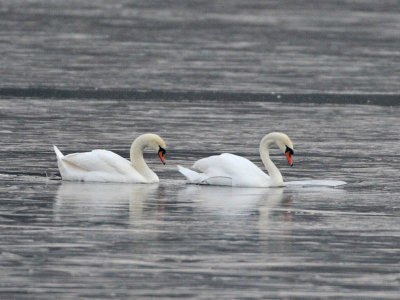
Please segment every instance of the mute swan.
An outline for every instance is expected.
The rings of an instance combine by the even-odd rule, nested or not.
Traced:
[[[192,167],[195,171],[179,166],[178,170],[187,178],[190,183],[200,184],[219,185],[249,187],[275,187],[284,186],[282,176],[279,170],[271,160],[269,156],[269,147],[275,143],[285,154],[290,165],[293,166],[293,145],[289,137],[285,134],[276,132],[272,132],[264,136],[261,141],[259,150],[261,158],[268,172],[269,176],[247,159],[233,154],[225,153],[201,159],[194,163]]]
[[[58,167],[63,180],[78,181],[105,182],[147,183],[159,182],[159,178],[148,166],[143,158],[143,152],[145,148],[150,148],[157,151],[162,163],[165,164],[166,144],[157,134],[144,134],[135,139],[130,148],[130,161],[110,151],[104,150],[94,150],[90,152],[79,153],[75,153],[64,156],[55,145],[54,150],[57,156]]]

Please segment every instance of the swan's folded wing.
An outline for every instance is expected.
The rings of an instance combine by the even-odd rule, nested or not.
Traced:
[[[247,159],[243,157],[228,153],[222,153],[224,154],[212,156],[198,160],[193,166],[192,169],[200,171],[204,173],[209,173],[210,176],[224,176],[228,177],[241,176],[245,174],[248,176],[259,176],[268,178],[268,175],[266,174],[259,168],[253,163]]]
[[[90,152],[78,153],[71,154],[63,157],[63,162],[67,163],[71,166],[87,172],[94,172],[98,171],[110,173],[127,174],[130,172],[134,171],[130,162],[124,158],[110,151],[104,150],[94,150]]]
[[[256,187],[268,185],[269,176],[265,173],[253,163],[246,158],[224,152],[223,154],[209,157],[198,160],[193,166],[192,168],[199,171],[203,174],[201,183],[205,184],[218,185],[247,186],[252,186]]]
[[[192,169],[200,172],[205,173],[212,167],[217,168],[219,168],[219,165],[223,163],[221,160],[221,156],[219,155],[215,155],[209,157],[203,158],[197,161],[193,164]]]

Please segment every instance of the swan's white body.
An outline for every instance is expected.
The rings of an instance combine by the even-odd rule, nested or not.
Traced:
[[[128,160],[110,151],[104,150],[94,150],[90,152],[78,153],[71,154],[64,156],[55,145],[54,149],[57,156],[58,167],[63,180],[76,181],[105,182],[145,183],[150,183],[159,182],[158,176],[148,167],[143,158],[143,151],[147,146],[157,151],[160,148],[165,149],[165,143],[158,135],[152,134],[145,134],[138,137],[132,144],[130,152],[131,161]]]
[[[229,153],[222,153],[224,154],[212,156],[198,160],[191,168],[198,171],[198,172],[179,166],[178,165],[178,170],[188,179],[190,183],[201,184],[234,186],[253,187],[266,187],[270,186],[269,181],[270,177],[248,159]]]
[[[278,187],[284,185],[282,176],[280,172],[269,157],[269,147],[273,144],[277,144],[280,149],[285,152],[288,146],[293,151],[293,145],[288,136],[282,133],[273,132],[263,137],[260,143],[260,156],[269,174],[266,174],[253,163],[247,159],[233,154],[225,153],[220,155],[212,156],[198,160],[192,167],[193,170],[178,166],[178,170],[187,178],[190,183],[199,184],[234,186],[249,187]]]

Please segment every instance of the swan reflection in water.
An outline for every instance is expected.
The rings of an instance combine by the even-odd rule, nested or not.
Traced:
[[[245,188],[212,186],[190,185],[180,191],[178,195],[178,202],[187,201],[191,200],[196,214],[202,214],[205,230],[217,230],[222,234],[229,232],[235,234],[257,234],[259,241],[266,241],[279,239],[283,242],[288,242],[292,237],[292,229],[298,225],[295,217],[298,212],[301,219],[302,215],[311,213],[300,203],[303,201],[319,199],[321,193],[325,194],[329,194],[336,198],[345,196],[345,191],[341,189],[335,189],[328,186],[326,182],[321,182],[311,181],[309,182],[296,182],[286,187],[280,188]],[[313,212],[319,214],[324,215],[326,212],[322,210]],[[295,203],[292,208],[292,202]],[[207,218],[209,222],[207,225]]]
[[[170,220],[196,214],[201,222],[213,217],[214,213],[235,219],[234,215],[246,217],[241,222],[248,216],[258,214],[261,222],[266,226],[271,210],[280,204],[284,198],[283,188],[240,188],[186,185],[182,188],[172,187],[168,194],[179,194],[165,204],[165,197],[166,187],[161,187],[157,184],[139,184],[91,183],[69,182],[64,181],[59,187],[54,207],[54,216],[56,221],[70,223],[83,222],[90,223],[137,224],[141,219],[162,221],[165,215],[172,214],[176,217]],[[177,212],[182,216],[176,215]]]
[[[240,215],[247,214],[258,208],[264,204],[269,203],[268,206],[272,207],[278,204],[283,198],[283,192],[284,188],[243,188],[233,187],[211,186],[188,185],[178,193],[178,200],[191,200],[197,203],[199,209],[202,210],[214,211],[222,215]]]
[[[340,190],[325,187],[311,187],[307,188],[295,186],[280,188],[244,188],[190,185],[178,186],[160,186],[156,184],[116,184],[94,183],[62,182],[58,190],[54,207],[54,217],[56,222],[79,227],[92,225],[133,226],[137,229],[150,230],[157,232],[167,230],[169,235],[189,235],[200,232],[212,239],[219,234],[223,235],[227,233],[245,239],[249,233],[259,235],[259,239],[265,241],[277,238],[290,239],[294,220],[295,212],[303,212],[300,202],[318,198],[321,192],[339,192]],[[292,208],[292,197],[297,204]],[[324,210],[318,213],[324,214]]]
[[[291,221],[291,199],[292,195],[284,193],[285,188],[245,188],[227,187],[190,185],[181,190],[178,196],[178,201],[191,199],[192,200],[197,212],[203,214],[205,219],[209,218],[209,223],[213,225],[210,231],[231,232],[239,234],[257,233],[261,239],[269,235],[273,223],[277,223],[284,227],[285,235],[291,235],[286,231],[290,229],[290,224],[283,225]],[[205,221],[205,227],[209,226]]]
[[[128,218],[128,223],[132,223],[136,220],[141,219],[145,209],[145,201],[150,198],[157,198],[158,200],[153,213],[157,214],[158,209],[162,209],[163,194],[159,195],[159,184],[130,184],[108,183],[91,183],[71,182],[63,181],[58,190],[54,210],[55,221],[74,222],[96,222],[125,223]]]

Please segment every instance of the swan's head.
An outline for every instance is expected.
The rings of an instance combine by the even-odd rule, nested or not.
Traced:
[[[155,134],[144,134],[140,136],[134,141],[134,142],[132,146],[135,147],[138,145],[138,147],[143,149],[148,147],[152,149],[157,152],[163,164],[165,164],[166,145],[163,139],[159,136]]]
[[[289,137],[286,134],[277,132],[274,132],[267,135],[262,139],[265,140],[267,144],[272,144],[274,141],[280,149],[284,152],[291,167],[292,165],[293,167],[293,161],[294,149],[293,144]]]
[[[286,134],[280,133],[280,136],[276,143],[277,143],[279,148],[284,152],[291,167],[292,165],[293,167],[293,161],[294,149],[293,144],[289,137]]]
[[[152,134],[153,136],[152,140],[150,141],[149,146],[150,147],[157,152],[161,160],[164,165],[166,164],[165,156],[166,152],[166,145],[163,139],[157,135],[156,134]]]

